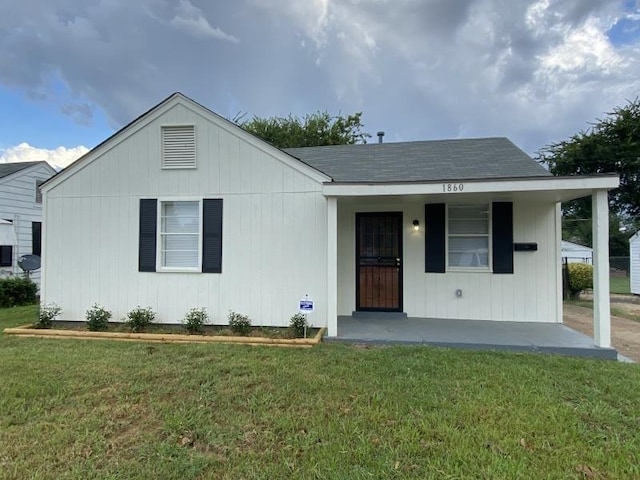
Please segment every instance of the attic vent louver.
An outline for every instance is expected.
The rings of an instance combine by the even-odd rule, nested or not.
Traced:
[[[195,125],[181,125],[179,126],[162,126],[162,168],[196,168]]]

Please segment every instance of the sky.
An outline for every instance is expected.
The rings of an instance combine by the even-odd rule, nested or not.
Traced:
[[[640,0],[83,0],[4,0],[0,20],[0,162],[46,160],[58,167],[65,166],[177,90],[225,117],[302,116],[323,110],[335,116],[361,112],[364,128],[376,142],[376,131],[385,130],[385,142],[473,137],[506,136],[531,156],[550,143],[564,140],[640,94]]]

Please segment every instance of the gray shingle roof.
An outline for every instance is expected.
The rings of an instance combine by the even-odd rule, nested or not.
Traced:
[[[4,163],[0,163],[0,178],[7,176],[29,167],[37,164],[42,162],[38,161],[31,162],[26,162]]]
[[[374,182],[407,182],[485,179],[550,176],[549,172],[506,138],[479,138],[475,139],[444,140],[355,145],[327,146],[283,149],[289,154],[331,177],[336,182],[363,183]]]

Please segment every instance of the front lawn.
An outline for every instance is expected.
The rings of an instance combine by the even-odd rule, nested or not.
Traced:
[[[640,478],[640,394],[640,366],[610,362],[524,354],[482,353],[421,347],[364,348],[328,343],[309,350],[225,345],[150,344],[18,338],[0,335],[0,478],[109,478],[225,478],[229,479],[330,478],[340,479],[379,478]],[[36,316],[34,306],[0,310],[0,328],[28,323]]]

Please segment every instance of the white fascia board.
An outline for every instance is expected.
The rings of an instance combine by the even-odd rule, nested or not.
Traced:
[[[390,183],[386,184],[334,183],[324,183],[322,193],[326,196],[336,196],[341,197],[413,195],[431,195],[485,193],[543,192],[556,191],[565,191],[570,198],[572,190],[577,193],[576,198],[583,196],[585,191],[613,189],[619,187],[619,177],[614,175],[599,176],[547,177],[512,179],[442,181],[425,183]]]

